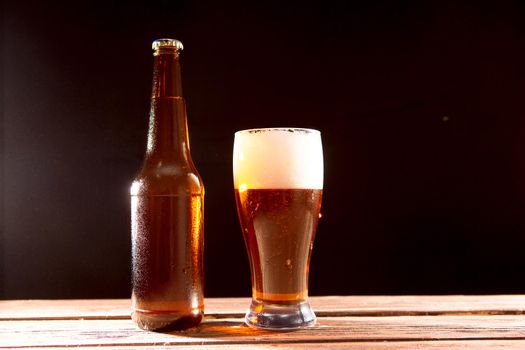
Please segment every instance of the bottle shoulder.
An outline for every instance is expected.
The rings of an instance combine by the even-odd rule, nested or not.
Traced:
[[[204,186],[200,175],[192,164],[161,163],[152,166],[151,164],[145,163],[133,182],[130,191],[131,195],[204,195]]]

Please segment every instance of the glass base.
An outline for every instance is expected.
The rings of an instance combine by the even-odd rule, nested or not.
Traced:
[[[316,320],[316,317],[308,302],[308,301],[292,304],[281,304],[262,302],[253,299],[250,308],[245,317],[245,321],[248,326],[258,328],[272,330],[290,330],[302,328],[314,325]]]

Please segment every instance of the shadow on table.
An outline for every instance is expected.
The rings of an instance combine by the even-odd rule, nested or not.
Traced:
[[[265,330],[252,328],[246,325],[244,322],[212,319],[203,321],[198,327],[185,331],[183,336],[194,337],[208,337],[212,338],[217,337],[236,337],[257,336],[261,336],[275,334],[275,331]],[[296,330],[287,330],[283,331],[279,331],[279,333],[288,332],[293,332]],[[169,332],[169,334],[181,334],[176,332]]]

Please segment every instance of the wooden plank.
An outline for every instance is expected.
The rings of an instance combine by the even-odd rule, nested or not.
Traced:
[[[321,348],[329,350],[342,350],[347,349],[352,350],[356,349],[369,350],[375,349],[384,350],[392,349],[401,350],[428,350],[451,349],[469,350],[473,349],[496,350],[506,349],[515,350],[521,350],[525,348],[525,340],[469,340],[467,341],[395,341],[377,342],[361,341],[355,342],[313,343],[297,343],[275,344],[250,344],[249,349],[259,350],[282,349],[312,349],[317,350]],[[244,350],[248,348],[246,344],[216,345],[212,345],[206,344],[205,346],[197,345],[171,345],[137,346],[131,345],[123,347],[128,350],[196,350],[200,349],[213,350]],[[122,349],[122,346],[104,346],[103,350],[111,350]],[[84,350],[100,350],[100,347],[95,347],[87,346],[81,348]],[[64,350],[64,347],[46,347],[43,349],[49,349]],[[28,347],[20,347],[17,349],[23,349]]]
[[[491,295],[489,296],[337,296],[311,297],[311,303],[318,316],[359,316],[378,315],[382,316],[464,314],[525,314],[525,295]],[[94,299],[92,300],[24,300],[0,301],[0,320],[65,319],[129,319],[130,299]],[[206,298],[206,315],[214,317],[241,317],[246,311],[250,302],[249,298]]]
[[[521,316],[507,315],[490,316],[470,315],[459,316],[407,316],[385,317],[322,317],[316,326],[308,329],[291,332],[274,332],[251,329],[245,326],[240,318],[208,319],[200,326],[185,332],[157,333],[142,331],[136,328],[130,320],[84,320],[0,321],[0,347],[55,346],[84,346],[111,345],[116,346],[141,345],[145,346],[162,345],[241,345],[260,344],[265,345],[314,343],[318,345],[326,343],[352,343],[368,341],[380,342],[389,341],[472,340],[501,340],[506,339],[525,340],[525,318]]]

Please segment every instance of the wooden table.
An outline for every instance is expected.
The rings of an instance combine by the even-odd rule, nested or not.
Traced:
[[[148,332],[137,329],[129,318],[129,300],[24,300],[0,301],[0,348],[52,347],[57,348],[72,346],[83,347],[126,348],[145,349],[154,347],[158,349],[282,349],[286,348],[297,349],[448,349],[452,348],[471,349],[504,348],[525,349],[525,296],[510,295],[506,296],[347,296],[311,297],[311,303],[318,316],[317,326],[298,331],[278,332],[255,330],[244,325],[242,318],[250,300],[246,298],[206,299],[206,318],[199,327],[183,332],[161,333]]]

